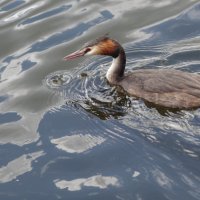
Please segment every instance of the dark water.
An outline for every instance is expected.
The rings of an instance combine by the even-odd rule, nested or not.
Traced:
[[[106,82],[105,74],[111,62],[111,58],[96,57],[65,62],[62,59],[65,55],[77,49],[86,42],[104,34],[108,33],[122,43],[127,53],[127,70],[150,68],[172,68],[196,73],[200,73],[200,3],[194,1],[178,0],[165,0],[161,1],[151,0],[88,1],[84,0],[70,1],[47,1],[19,0],[14,1],[2,0],[0,6],[0,126],[0,199],[4,200],[17,199],[37,200],[42,199],[87,199],[151,200],[200,200],[200,110],[182,111],[172,111],[150,105],[146,102],[128,96],[112,87]],[[58,83],[51,82],[54,77],[58,77]]]

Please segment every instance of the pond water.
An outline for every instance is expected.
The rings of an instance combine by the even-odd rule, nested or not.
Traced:
[[[165,0],[161,1],[153,0],[110,0],[106,1],[72,0],[65,1],[3,0],[0,3],[0,144],[0,199],[7,200],[13,199],[34,200],[46,199],[50,200],[61,199],[92,199],[147,200],[151,199],[168,200],[200,200],[200,109],[192,110],[167,110],[163,108],[154,106],[142,100],[128,96],[108,84],[105,78],[106,71],[111,63],[111,58],[103,57],[82,58],[67,62],[63,61],[63,57],[77,49],[87,42],[107,33],[123,45],[127,54],[127,71],[148,68],[173,68],[200,74],[200,2],[192,0]]]

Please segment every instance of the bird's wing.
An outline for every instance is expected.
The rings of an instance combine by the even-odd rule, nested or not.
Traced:
[[[145,92],[162,93],[166,93],[175,92],[179,93],[179,92],[188,94],[200,97],[200,75],[174,70],[139,70],[130,75],[132,77],[129,77],[130,81],[130,83],[132,79],[135,85]]]

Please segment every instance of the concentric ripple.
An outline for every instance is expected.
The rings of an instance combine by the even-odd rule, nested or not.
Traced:
[[[102,119],[106,119],[112,116],[115,118],[119,116],[123,116],[125,114],[131,103],[130,99],[128,98],[120,88],[111,87],[106,80],[105,75],[106,71],[110,65],[110,61],[106,58],[99,58],[97,59],[95,58],[87,60],[81,65],[83,66],[78,67],[73,71],[58,71],[48,75],[44,80],[44,84],[50,89],[58,93],[65,98],[67,103],[75,104],[81,106],[81,107]]]

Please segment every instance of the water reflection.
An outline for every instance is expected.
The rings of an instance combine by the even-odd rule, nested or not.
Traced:
[[[1,8],[0,12],[3,11],[8,11],[14,9],[18,7],[24,3],[26,2],[23,0],[17,0],[19,1],[14,1],[9,3],[5,5]]]
[[[136,171],[135,170],[132,176],[134,178],[139,176],[140,174],[140,172]]]
[[[86,135],[81,134],[75,135],[77,134],[74,134],[70,136],[65,136],[57,139],[53,139],[52,138],[51,143],[56,144],[56,147],[59,149],[61,149],[69,153],[81,153],[91,149],[98,145],[99,145],[105,141],[105,139],[101,137],[95,136],[93,136],[89,134],[84,134]]]
[[[177,15],[180,11],[186,9],[191,2],[187,1],[174,1],[166,0],[159,2],[155,0],[115,1],[92,2],[84,1],[34,2],[36,1],[2,1],[0,13],[1,17],[1,56],[2,60],[0,69],[1,79],[0,87],[1,93],[0,102],[1,116],[0,137],[1,158],[0,177],[1,189],[0,198],[5,199],[15,198],[20,199],[55,199],[59,198],[80,199],[116,199],[160,199],[167,200],[171,199],[196,200],[200,198],[199,185],[199,149],[200,141],[199,110],[174,112],[160,110],[154,106],[148,105],[140,99],[132,98],[112,87],[106,82],[105,75],[106,71],[110,65],[112,59],[97,57],[84,63],[79,60],[67,63],[62,61],[64,54],[71,51],[90,39],[107,32],[124,44],[128,37],[128,44],[124,46],[127,53],[127,71],[136,69],[153,68],[175,68],[192,72],[199,73],[199,23],[198,19],[199,3]],[[64,75],[65,80],[46,87],[48,77]]]
[[[48,19],[53,16],[60,14],[63,12],[65,12],[71,8],[73,6],[71,5],[61,5],[63,6],[59,6],[58,8],[55,8],[51,10],[35,16],[28,18],[23,21],[19,24],[18,25],[21,29],[23,25],[23,29],[24,27],[24,26],[29,24],[33,25],[35,23],[39,21],[40,22],[41,22],[45,19],[48,18]]]
[[[96,187],[101,189],[105,189],[110,186],[114,186],[116,187],[120,186],[118,179],[115,177],[104,176],[100,175],[96,175],[88,178],[82,178],[69,181],[65,180],[57,180],[56,179],[55,184],[59,189],[63,189],[67,188],[70,191],[77,191],[82,189],[82,187]]]
[[[172,181],[169,177],[165,176],[167,175],[165,174],[158,169],[156,169],[151,172],[155,180],[159,186],[164,188],[171,189],[173,187],[172,182],[173,184],[173,179]]]
[[[13,121],[17,121],[21,119],[21,116],[14,112],[9,112],[11,113],[6,113],[4,114],[0,113],[0,124],[8,123]]]
[[[20,65],[19,60],[25,61],[26,60],[31,57],[31,58],[35,57],[34,52],[40,52],[49,49],[65,42],[70,41],[82,34],[87,30],[93,27],[94,26],[104,22],[112,18],[112,14],[105,10],[99,13],[100,16],[95,16],[93,19],[86,22],[79,23],[78,25],[73,28],[67,28],[69,29],[63,31],[59,31],[59,33],[55,33],[52,35],[33,44],[29,47],[24,48],[16,53],[15,55],[10,55],[3,60],[3,63],[5,67],[2,73],[2,80],[6,79],[8,75],[7,74],[11,75],[16,74],[16,69],[18,72],[22,70],[17,67],[15,67]],[[32,62],[28,67],[28,69],[36,64],[35,63],[34,61],[34,65]],[[12,71],[15,70],[14,72]]]
[[[28,54],[30,55],[26,55],[19,57],[21,58],[16,59],[12,58],[9,62],[4,62],[6,66],[2,71],[1,78],[2,81],[9,80],[13,78],[18,77],[20,73],[30,69],[31,68],[35,66],[39,62],[37,58],[33,55]]]
[[[0,168],[0,183],[4,183],[9,182],[28,172],[32,171],[32,162],[36,160],[38,158],[44,155],[44,152],[40,151],[38,152],[32,153],[23,155],[9,162],[7,165]]]
[[[24,53],[38,52],[43,51],[50,48],[65,42],[71,41],[75,38],[82,34],[89,29],[96,25],[104,22],[112,18],[112,14],[108,14],[108,12],[107,11],[103,11],[99,13],[98,16],[94,16],[93,19],[89,20],[90,21],[80,23],[76,26],[72,28],[68,28],[68,29],[63,31],[59,31],[59,33],[54,34],[50,36],[46,39],[42,41],[36,43],[32,45],[28,51]]]
[[[199,13],[200,7],[199,3],[197,5],[193,7],[185,12],[182,13],[176,17],[175,21],[174,18],[167,20],[162,23],[160,23],[151,27],[148,27],[143,29],[144,33],[144,35],[149,34],[147,35],[152,35],[152,37],[148,39],[145,43],[147,42],[149,46],[149,44],[160,45],[164,43],[166,45],[170,43],[173,45],[172,41],[175,41],[175,43],[179,43],[183,40],[187,40],[193,38],[199,38],[199,34],[200,32],[198,26],[199,28],[200,21],[195,19],[199,16],[195,13]]]
[[[154,0],[133,0],[126,3],[123,3],[125,2],[119,0],[115,1],[116,0],[110,0],[108,4],[108,6],[115,14],[116,15],[122,15],[129,11],[140,10],[147,8],[160,8],[175,4],[176,4],[177,1],[171,0],[163,0],[162,2],[158,2]],[[124,10],[123,11],[123,12],[120,11]],[[128,7],[127,5],[128,3]],[[110,5],[112,6],[109,6]]]
[[[1,20],[3,21],[1,22],[5,23],[12,22],[23,17],[28,14],[35,9],[45,4],[42,2],[38,2],[40,3],[37,3],[31,6],[26,7],[28,8],[23,8],[15,13],[10,15],[11,16],[7,16]]]

